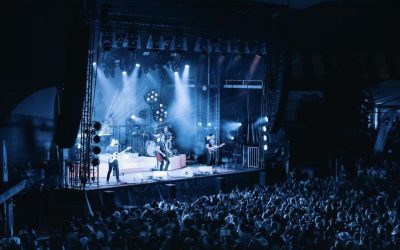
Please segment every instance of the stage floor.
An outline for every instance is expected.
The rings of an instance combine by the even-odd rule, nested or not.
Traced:
[[[248,172],[258,171],[261,169],[255,168],[245,168],[241,166],[222,166],[210,167],[203,165],[193,165],[182,168],[166,171],[146,171],[134,173],[125,173],[120,175],[121,182],[117,183],[115,176],[111,176],[108,184],[106,181],[106,177],[99,177],[99,184],[94,184],[86,185],[85,190],[102,189],[108,189],[118,187],[122,187],[132,185],[140,185],[154,183],[177,181],[187,179],[206,177],[216,177],[226,175],[243,173]]]

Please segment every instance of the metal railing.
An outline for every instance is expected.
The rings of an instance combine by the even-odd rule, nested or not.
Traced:
[[[243,149],[243,166],[249,168],[259,168],[259,147],[254,147],[244,146]]]

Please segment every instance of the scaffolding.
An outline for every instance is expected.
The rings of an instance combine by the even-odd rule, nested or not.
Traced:
[[[94,100],[93,95],[95,87],[95,80],[93,63],[96,55],[96,36],[95,37],[96,28],[95,11],[93,7],[88,13],[89,35],[90,33],[89,43],[89,47],[87,63],[87,69],[85,87],[85,96],[83,104],[82,115],[80,126],[80,142],[81,146],[79,150],[79,161],[78,166],[76,166],[77,173],[72,177],[71,184],[76,187],[84,188],[88,184],[99,184],[99,165],[94,166],[91,162],[92,154],[91,150],[92,130],[93,102]]]

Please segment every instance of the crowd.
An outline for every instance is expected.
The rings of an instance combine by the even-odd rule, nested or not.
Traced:
[[[351,181],[332,178],[317,178],[301,181],[291,177],[284,183],[273,186],[258,186],[245,190],[234,189],[230,192],[201,197],[191,202],[169,201],[153,202],[142,207],[138,207],[128,210],[117,210],[109,216],[104,216],[98,212],[86,218],[73,218],[71,222],[66,224],[62,233],[50,232],[48,246],[41,246],[40,249],[122,249],[279,249],[400,249],[400,228],[399,224],[400,206],[399,189],[395,178],[378,174],[369,174],[357,177]],[[20,247],[14,249],[33,249],[40,247],[32,240],[32,232],[23,231],[18,239]],[[381,173],[377,168],[374,173]]]

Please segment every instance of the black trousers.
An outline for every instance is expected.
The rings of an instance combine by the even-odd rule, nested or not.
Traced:
[[[109,163],[109,169],[107,175],[107,181],[109,181],[111,172],[114,167],[114,170],[116,175],[116,179],[118,182],[119,178],[119,165],[118,160],[115,160],[111,163]]]
[[[170,161],[168,157],[166,156],[162,156],[161,154],[162,160],[160,166],[160,171],[161,171],[163,170],[164,162],[165,161],[166,163],[165,168],[164,170],[167,171],[170,164]]]
[[[212,153],[207,152],[207,164],[208,166],[212,166],[215,165],[216,161],[216,155],[215,151],[210,152]]]

